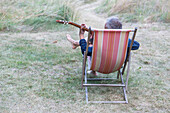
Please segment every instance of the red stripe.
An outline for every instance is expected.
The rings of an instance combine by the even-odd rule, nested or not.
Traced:
[[[92,70],[95,69],[97,57],[97,53],[98,45],[98,31],[95,32],[95,38],[94,36],[95,40],[93,44],[93,52],[92,61],[93,61],[91,65],[91,68]]]
[[[99,66],[99,69],[95,71],[97,71],[105,74],[113,72],[116,65],[119,66],[116,70],[120,69],[122,65],[124,62],[126,56],[128,40],[129,31],[126,32],[125,37],[121,37],[124,38],[125,38],[123,45],[123,50],[121,56],[120,55],[121,59],[120,64],[116,64],[119,50],[119,43],[120,39],[121,31],[113,31],[109,32],[107,31],[103,31],[103,40],[101,39],[99,40],[102,40],[102,47],[101,56],[100,55],[101,59]],[[98,49],[101,49],[101,48],[98,48],[99,44],[98,43],[99,39],[98,33],[99,35],[99,31],[95,31],[95,40],[93,46],[93,52],[92,61],[91,68],[93,71],[96,67],[97,59],[98,56],[97,55]]]
[[[99,68],[99,72],[103,72],[104,67],[106,59],[107,48],[108,36],[108,31],[104,31],[103,34],[103,42],[102,47],[102,51],[101,55],[102,53],[100,66]]]
[[[103,72],[104,70],[105,73],[109,73],[109,71],[111,64],[112,57],[113,51],[114,40],[115,36],[114,38],[115,32],[110,32],[109,34],[108,45],[107,54],[107,58]]]
[[[115,36],[114,47],[112,58],[111,65],[109,71],[109,72],[113,72],[112,71],[115,66],[117,58],[118,50],[119,46],[120,36],[121,32],[116,32]]]

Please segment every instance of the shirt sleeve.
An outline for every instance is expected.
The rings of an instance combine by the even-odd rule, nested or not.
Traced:
[[[136,41],[134,39],[134,42],[132,46],[131,50],[135,50],[139,49],[140,44]],[[128,48],[129,48],[132,40],[130,38],[128,41]]]

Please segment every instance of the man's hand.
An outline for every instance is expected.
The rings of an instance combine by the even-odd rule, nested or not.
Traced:
[[[80,33],[80,34],[84,34],[85,32],[86,31],[82,28],[86,28],[86,25],[85,24],[81,24]]]
[[[81,24],[80,32],[79,33],[80,39],[84,39],[84,35],[85,31],[83,28],[87,26],[85,24]]]

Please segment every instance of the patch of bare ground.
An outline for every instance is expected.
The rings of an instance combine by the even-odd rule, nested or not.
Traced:
[[[92,112],[96,113],[101,112],[111,113],[116,112],[163,112],[161,113],[170,112],[169,107],[170,99],[169,95],[170,89],[170,81],[169,77],[170,69],[169,67],[170,63],[169,58],[170,60],[170,33],[169,24],[157,23],[140,24],[138,23],[123,23],[123,28],[131,28],[138,27],[136,39],[141,45],[139,50],[132,53],[132,61],[130,74],[128,98],[129,102],[128,104],[86,104],[85,99],[85,91],[80,88],[81,70],[81,54],[79,48],[76,50],[72,50],[70,44],[66,39],[66,33],[71,34],[74,39],[78,39],[78,32],[77,30],[58,32],[23,33],[1,33],[0,36],[1,39],[0,44],[1,47],[0,52],[1,59],[0,78],[0,112],[31,112],[35,113],[40,112],[52,112],[50,113],[59,112],[57,113],[66,112]],[[34,46],[38,54],[34,53],[36,55],[42,55],[35,60],[28,60],[24,66],[18,68],[9,64],[6,59],[10,59],[12,57],[10,53],[18,45],[23,46]],[[106,17],[102,16],[102,17],[95,14],[92,7],[96,7],[102,1],[97,1],[85,5],[80,1],[81,6],[79,9],[83,19],[79,21],[95,28],[103,28]],[[98,99],[115,99],[117,93],[120,99],[121,97],[120,93],[121,89],[117,91],[117,90],[102,89],[97,91],[92,89],[91,94],[93,100],[93,96]],[[22,59],[24,54],[22,52],[19,59]],[[56,40],[58,40],[57,44],[51,43]],[[40,54],[39,50],[46,51]],[[8,66],[4,66],[7,62]],[[5,58],[2,56],[8,56]],[[45,59],[38,60],[42,58]]]

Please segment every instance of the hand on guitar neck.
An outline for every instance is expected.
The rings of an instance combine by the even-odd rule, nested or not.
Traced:
[[[70,22],[62,20],[56,20],[57,23],[65,24],[69,24],[79,28],[81,28],[81,25],[78,24],[73,22]],[[88,32],[90,30],[88,28],[84,26],[82,29]],[[53,42],[53,43],[57,43],[57,40]]]

